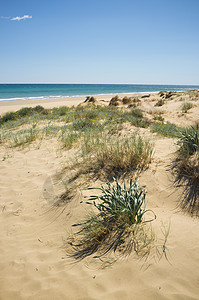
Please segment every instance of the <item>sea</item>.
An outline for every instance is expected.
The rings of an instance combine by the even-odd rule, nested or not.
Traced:
[[[167,91],[183,91],[195,89],[199,89],[199,85],[160,85],[138,84],[0,84],[0,102],[5,101],[27,100],[40,99],[59,98],[83,96],[89,96],[109,94],[134,93],[143,93],[158,92],[162,90]]]

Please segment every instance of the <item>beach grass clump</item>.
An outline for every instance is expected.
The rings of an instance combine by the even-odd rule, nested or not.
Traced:
[[[62,127],[54,125],[49,124],[49,125],[45,127],[41,130],[43,134],[43,136],[48,138],[55,137],[57,136]]]
[[[143,113],[140,109],[134,108],[135,109],[125,110],[120,110],[117,112],[117,116],[115,115],[112,120],[117,123],[127,123],[127,122],[134,126],[139,127],[145,128],[149,126],[150,122],[145,117],[144,119]]]
[[[66,149],[67,150],[71,149],[74,145],[76,145],[78,141],[81,136],[81,133],[71,131],[71,130],[66,129],[62,128],[60,138],[62,145],[62,147]]]
[[[181,131],[177,144],[179,147],[177,154],[178,152],[178,157],[185,158],[192,156],[195,152],[199,152],[199,123],[198,123],[194,126],[188,127]]]
[[[148,167],[148,165],[151,161],[153,152],[153,145],[149,141],[144,139],[140,136],[135,135],[125,138],[121,138],[118,136],[112,136],[102,132],[98,134],[96,132],[89,136],[85,135],[81,145],[82,159],[80,166],[81,172],[89,173],[96,177],[110,178],[115,177],[123,176],[136,170],[142,171],[141,170]]]
[[[97,109],[95,108],[94,108],[87,110],[85,113],[85,119],[88,119],[95,120],[100,118],[100,115]]]
[[[73,121],[78,120],[76,119],[80,119],[90,120],[88,119],[95,120],[100,120],[102,118],[100,110],[97,108],[100,107],[92,103],[87,104],[89,105],[83,106],[78,106],[74,109],[73,114]]]
[[[182,112],[187,113],[188,109],[189,111],[193,106],[193,104],[189,102],[184,102],[182,106]]]
[[[137,118],[143,118],[143,112],[139,109],[135,108],[137,109],[132,109],[129,114]]]
[[[133,117],[132,116],[129,120],[129,121],[131,124],[132,125],[136,127],[146,128],[149,127],[150,123],[150,121],[146,119],[137,118]]]
[[[125,181],[123,187],[114,177],[113,183],[107,182],[106,186],[99,188],[101,195],[98,196],[94,195],[90,197],[86,203],[95,207],[95,211],[90,212],[82,222],[72,225],[80,228],[75,234],[72,239],[69,239],[69,243],[72,247],[72,250],[69,256],[78,261],[95,254],[94,258],[100,258],[112,252],[125,256],[130,255],[133,251],[142,256],[148,255],[150,251],[150,247],[154,240],[154,235],[150,232],[145,231],[146,224],[144,220],[144,216],[148,211],[146,208],[146,191],[140,188],[137,178],[133,181],[132,179],[127,185]]]
[[[192,214],[199,214],[199,123],[195,124],[197,125],[186,128],[182,130],[177,143],[178,149],[175,154],[175,156],[170,166],[172,172],[174,176],[174,182],[176,187],[182,187],[183,191],[183,197],[181,197],[180,206],[188,211]]]
[[[150,128],[152,132],[157,133],[163,136],[171,138],[178,137],[180,132],[182,128],[172,123],[166,122],[153,122]]]

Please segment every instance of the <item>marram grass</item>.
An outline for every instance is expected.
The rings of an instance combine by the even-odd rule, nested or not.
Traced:
[[[199,215],[199,124],[194,125],[196,126],[191,126],[183,130],[179,136],[178,143],[177,141],[178,148],[176,152],[173,160],[171,163],[170,168],[174,176],[174,183],[176,187],[181,187],[183,192],[182,196],[179,203],[181,207],[192,214]]]
[[[151,161],[153,153],[153,145],[149,141],[145,139],[140,136],[134,135],[125,138],[121,138],[117,136],[111,136],[107,134],[103,133],[96,134],[98,133],[90,133],[89,135],[85,135],[81,145],[82,158],[79,164],[82,173],[88,173],[92,174],[97,177],[103,177],[109,179],[115,177],[119,177],[132,172],[133,171],[140,171],[148,167],[148,166]]]

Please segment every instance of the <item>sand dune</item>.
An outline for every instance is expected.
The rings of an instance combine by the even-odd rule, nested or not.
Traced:
[[[79,196],[66,206],[66,210],[52,208],[52,204],[63,186],[59,175],[72,152],[64,150],[59,152],[56,139],[44,140],[40,145],[37,141],[25,149],[17,148],[8,148],[5,144],[0,144],[0,180],[1,184],[0,201],[0,230],[1,234],[0,249],[0,299],[4,300],[19,299],[56,299],[152,299],[199,299],[199,224],[198,219],[186,214],[176,207],[182,190],[176,190],[172,184],[171,175],[167,167],[176,148],[175,139],[164,138],[141,129],[148,136],[154,141],[154,158],[149,168],[141,174],[140,182],[147,186],[148,205],[156,214],[157,218],[152,225],[159,238],[159,243],[164,238],[160,229],[168,228],[170,223],[170,231],[166,247],[167,260],[164,255],[160,261],[153,259],[145,263],[134,255],[125,260],[119,260],[109,268],[100,269],[98,264],[86,265],[84,261],[73,264],[67,257],[64,246],[66,236],[70,233],[72,224],[84,215],[86,208],[80,202]],[[163,105],[165,120],[181,125],[190,124],[198,120],[199,107],[197,102],[187,115],[179,113],[180,102],[174,100]],[[1,113],[28,105],[15,102],[0,104]],[[149,112],[150,109],[159,110],[154,106],[153,95],[151,102],[145,99],[141,104],[141,108]],[[46,107],[50,107],[74,103],[67,99],[67,102],[53,102],[39,103]],[[82,102],[82,99],[76,99],[75,104]],[[30,105],[39,104],[35,102]]]

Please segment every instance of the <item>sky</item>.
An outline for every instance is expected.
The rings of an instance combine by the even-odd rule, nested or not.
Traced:
[[[120,83],[143,84],[192,84],[199,85],[199,0],[73,0],[0,0],[0,83]]]

